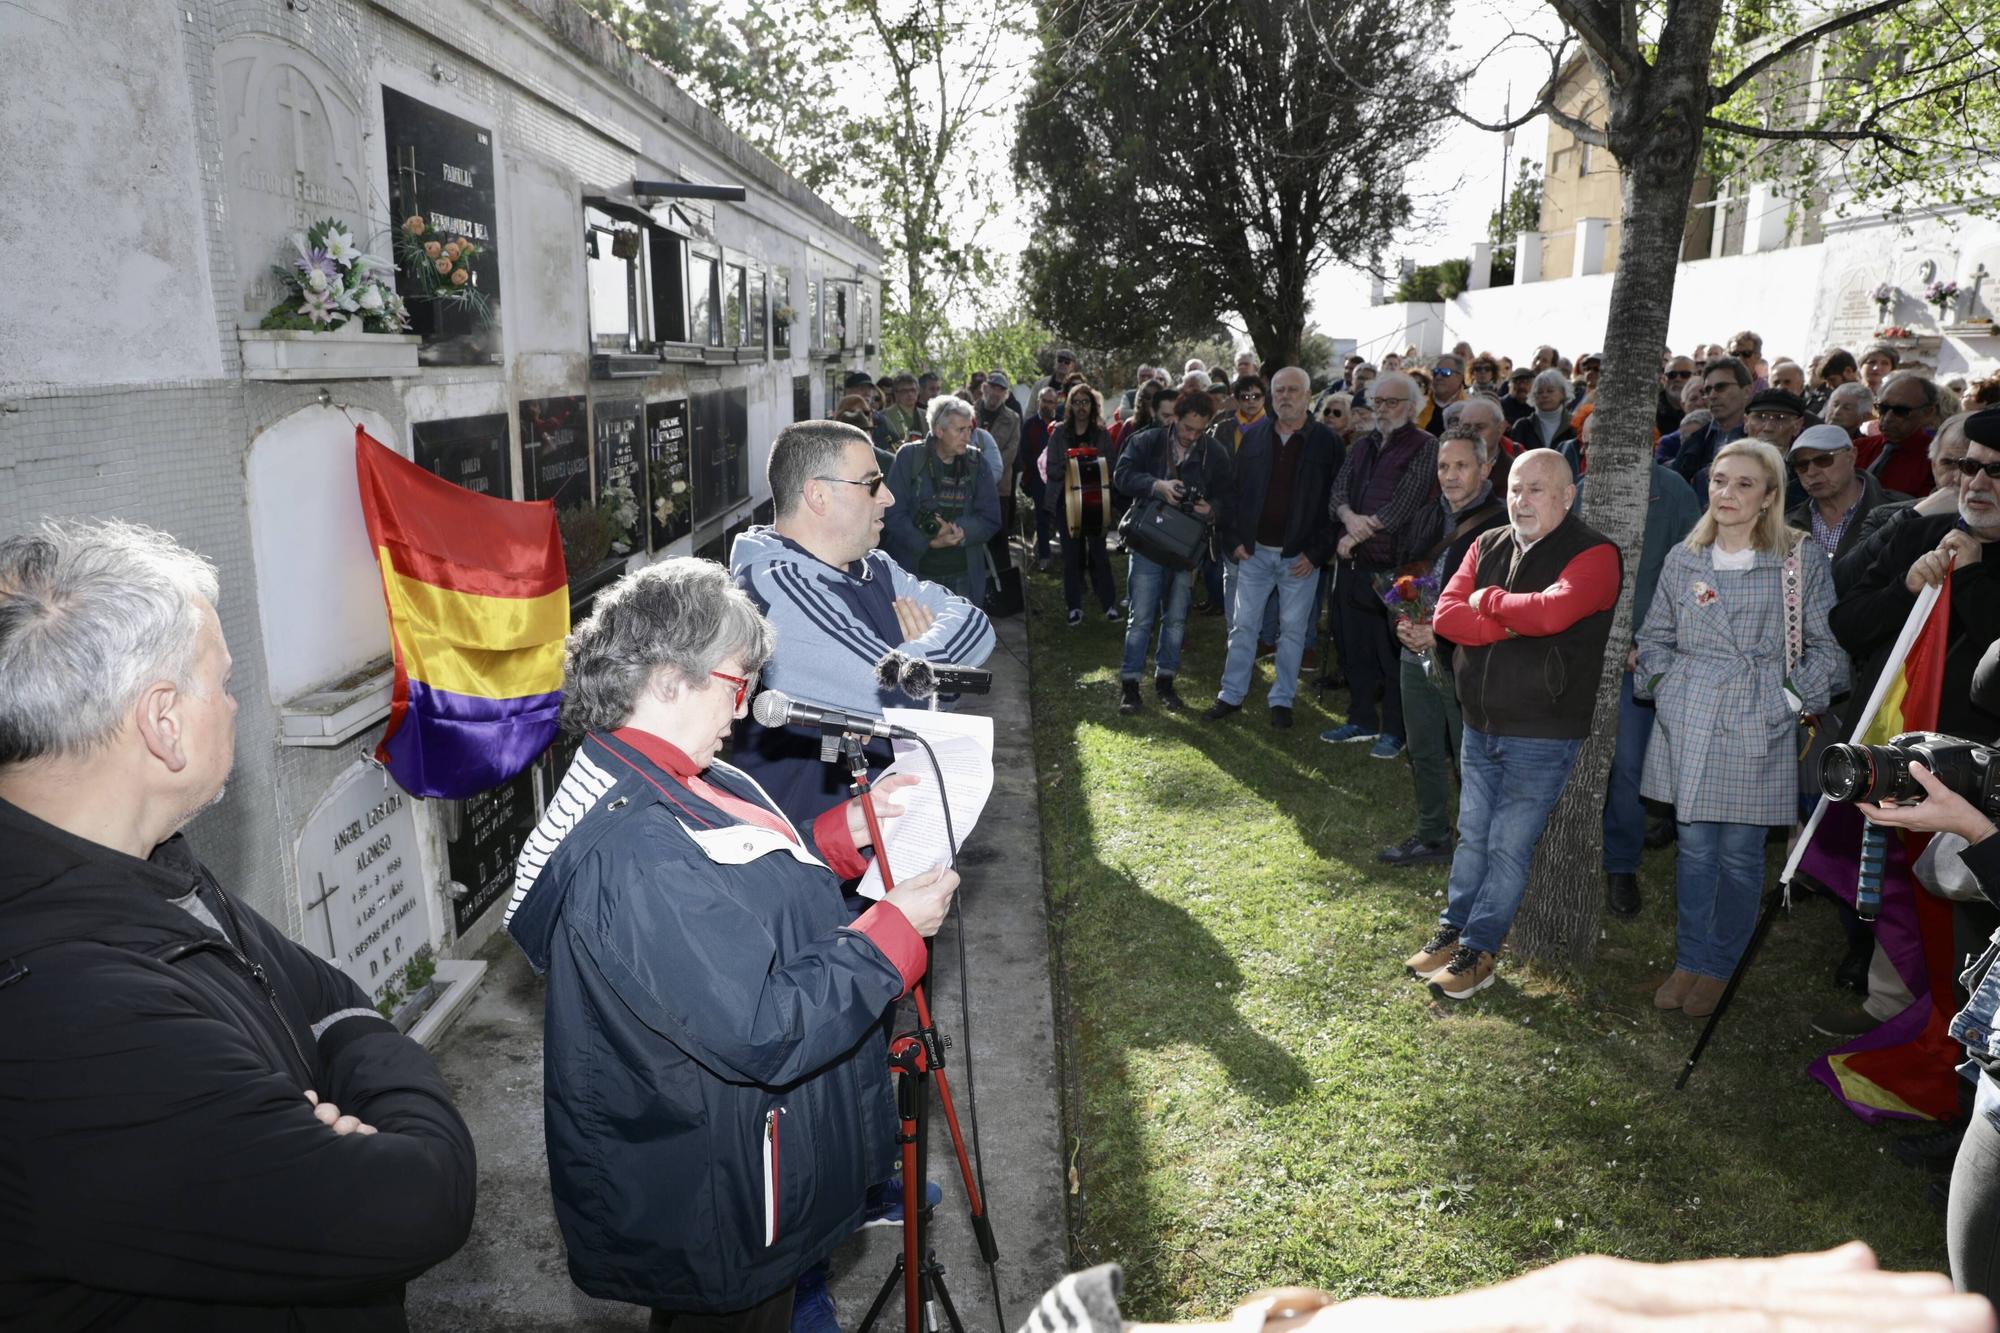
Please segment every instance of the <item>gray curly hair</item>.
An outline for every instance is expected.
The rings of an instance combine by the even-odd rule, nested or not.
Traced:
[[[563,729],[572,732],[614,729],[627,723],[643,693],[664,672],[663,684],[674,693],[707,684],[710,672],[732,656],[753,676],[769,660],[775,639],[773,627],[719,563],[696,557],[672,557],[633,572],[598,594],[592,615],[571,632],[565,650]]]

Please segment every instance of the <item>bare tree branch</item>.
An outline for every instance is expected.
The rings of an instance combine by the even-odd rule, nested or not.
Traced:
[[[1626,48],[1620,39],[1622,27],[1619,14],[1602,0],[1548,0],[1551,6],[1577,34],[1620,83],[1628,82],[1637,68],[1644,63],[1640,51]]]
[[[1552,123],[1567,131],[1579,141],[1596,147],[1609,148],[1607,131],[1550,105],[1546,112]]]
[[[1753,139],[1780,141],[1828,143],[1840,146],[1850,146],[1856,142],[1871,141],[1887,146],[1896,136],[1884,132],[1847,128],[1780,129],[1762,127],[1710,116],[1703,123],[1709,128]]]
[[[1823,37],[1904,6],[1910,0],[1873,0],[1875,2],[1844,14],[1834,15],[1794,35],[1755,59],[1715,92],[1711,105],[1718,105],[1726,101],[1753,78],[1798,50],[1808,47]]]

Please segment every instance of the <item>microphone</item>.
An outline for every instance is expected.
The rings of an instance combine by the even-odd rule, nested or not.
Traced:
[[[846,733],[869,737],[916,739],[913,732],[878,717],[850,713],[795,701],[776,689],[767,689],[758,695],[751,713],[759,724],[768,727],[791,725],[813,728],[827,734]]]
[[[938,694],[972,693],[983,694],[991,691],[992,673],[984,670],[943,664],[891,650],[876,665],[876,680],[883,689],[899,689],[914,700],[927,700]]]

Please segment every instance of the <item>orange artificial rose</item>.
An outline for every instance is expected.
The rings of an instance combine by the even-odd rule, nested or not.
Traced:
[[[441,275],[451,273],[454,264],[449,258],[439,257],[434,262],[435,271]]]
[[[464,286],[469,279],[469,275],[466,269],[460,268],[453,271],[451,275],[451,280],[454,286]]]
[[[459,254],[462,247],[462,242],[454,238],[443,246],[444,253],[453,258],[456,259]]]
[[[422,236],[426,229],[425,224],[421,216],[413,215],[404,222],[404,231],[413,236]]]
[[[433,240],[424,243],[423,248],[426,255],[435,260],[440,254],[442,248],[439,243]]]

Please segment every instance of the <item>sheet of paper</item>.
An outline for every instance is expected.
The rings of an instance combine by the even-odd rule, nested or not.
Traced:
[[[883,717],[924,737],[934,749],[949,800],[952,833],[962,847],[976,826],[993,786],[993,726],[991,717],[913,709],[887,709]],[[907,772],[919,778],[919,784],[897,794],[906,812],[885,822],[883,836],[892,873],[898,878],[917,876],[952,859],[937,776],[921,744],[900,738],[894,742],[895,760],[876,780]],[[872,864],[856,890],[864,896],[878,900],[885,892],[878,866]]]

